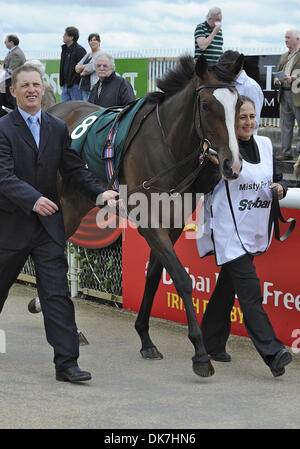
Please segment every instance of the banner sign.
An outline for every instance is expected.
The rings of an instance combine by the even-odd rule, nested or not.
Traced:
[[[136,98],[144,96],[147,92],[148,82],[147,84],[148,70],[148,59],[144,58],[131,59],[115,59],[116,71],[119,75],[127,79],[132,85]],[[59,76],[60,60],[45,60],[42,62],[46,64],[46,73],[44,76],[45,81],[53,88],[56,95],[57,103],[61,102],[61,97],[62,89],[59,83]]]
[[[247,74],[252,78],[256,80],[261,87],[264,95],[264,99],[263,108],[261,113],[261,117],[272,118],[279,118],[279,105],[277,99],[277,89],[274,85],[274,77],[273,73],[275,72],[279,61],[280,55],[261,55],[259,56],[246,56],[245,59],[244,68]]]
[[[261,285],[263,297],[263,306],[269,317],[278,338],[285,344],[289,346],[297,345],[300,335],[300,283],[299,279],[300,227],[296,226],[295,230],[285,242],[279,242],[274,239],[267,253],[255,258],[255,264]],[[215,287],[220,268],[216,266],[214,256],[210,256],[202,259],[199,257],[196,240],[186,238],[185,234],[192,231],[184,231],[175,246],[176,253],[191,278],[193,289],[193,303],[197,318],[200,323],[209,300]],[[131,226],[124,231],[123,246],[123,307],[138,312],[143,295],[150,250],[144,239]],[[178,295],[172,280],[167,272],[163,270],[161,281],[155,297],[151,315],[169,320],[186,324],[186,316],[182,299]],[[237,298],[231,313],[231,333],[235,335],[248,336],[245,328],[243,314]],[[300,223],[300,210],[294,210],[284,209],[284,217],[293,217]],[[283,233],[287,229],[281,229]]]

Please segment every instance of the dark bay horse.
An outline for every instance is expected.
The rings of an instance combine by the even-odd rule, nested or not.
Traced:
[[[156,192],[164,192],[170,195],[174,192],[178,192],[183,201],[185,193],[209,192],[221,176],[228,179],[237,178],[241,169],[241,163],[235,131],[237,113],[240,105],[239,97],[233,85],[234,78],[241,68],[243,61],[242,55],[229,70],[217,65],[209,67],[204,58],[200,57],[195,65],[193,58],[189,56],[183,56],[175,69],[170,71],[164,78],[157,82],[161,92],[148,94],[143,105],[134,118],[124,148],[124,155],[118,177],[120,185],[127,186],[128,192],[142,192],[148,200],[150,218],[155,212],[151,208],[151,195]],[[205,377],[213,375],[214,370],[204,346],[192,301],[192,284],[189,276],[176,255],[174,245],[181,233],[184,225],[175,227],[171,225],[167,228],[162,225],[161,210],[156,218],[158,226],[152,227],[148,224],[138,227],[139,233],[145,238],[151,249],[144,294],[135,325],[142,342],[141,354],[146,359],[159,359],[163,357],[149,336],[149,320],[153,301],[164,266],[172,278],[177,291],[184,303],[188,324],[188,337],[194,346],[193,369],[196,374]],[[83,217],[93,205],[65,186],[59,181],[67,238],[72,235]],[[65,120],[71,132],[79,121],[98,108],[94,105],[81,102],[67,102],[55,106],[48,111]],[[203,149],[211,148],[216,152],[219,164],[214,164],[204,157],[203,163]],[[172,220],[176,220],[174,209],[171,208]],[[129,201],[127,207],[130,212]]]

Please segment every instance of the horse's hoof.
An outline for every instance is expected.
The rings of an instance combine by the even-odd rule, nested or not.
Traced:
[[[212,377],[215,372],[214,368],[210,361],[206,362],[195,362],[194,360],[193,365],[193,370],[195,373],[196,374],[202,377]]]
[[[159,360],[163,359],[163,355],[158,351],[158,349],[154,346],[146,349],[141,349],[140,353],[144,359],[154,359]]]
[[[28,303],[28,311],[31,313],[37,313],[41,312],[41,308],[39,299],[38,297],[33,299]]]

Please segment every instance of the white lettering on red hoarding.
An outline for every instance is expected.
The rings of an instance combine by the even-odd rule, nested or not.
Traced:
[[[189,268],[185,267],[186,272],[188,273],[190,277],[192,282],[192,286],[193,290],[195,290],[208,293],[210,292],[210,278],[197,275],[190,274],[189,272]],[[163,268],[163,273],[162,280],[165,285],[170,285],[174,282],[171,278],[167,276],[167,271]]]
[[[283,292],[283,291],[274,289],[274,284],[271,282],[264,282],[263,291],[263,304],[267,304],[272,305],[277,308],[278,307],[283,307],[288,310],[295,310],[300,312],[300,294],[296,295],[290,292]],[[192,288],[197,291],[206,293],[210,293],[211,289],[211,281],[210,277],[206,277],[189,273],[189,268],[185,266],[185,268],[191,279],[192,283]],[[162,279],[163,284],[168,285],[173,284],[173,280],[169,276],[166,270],[164,268],[163,272]],[[219,273],[215,273],[215,282],[217,282],[218,277]]]
[[[185,312],[184,302],[180,296],[176,293],[171,292],[167,292],[167,306],[169,309],[173,309],[180,312]],[[207,305],[209,301],[205,299],[201,299],[193,296],[192,301],[196,314],[204,315]],[[231,322],[236,322],[239,324],[243,324],[243,314],[240,307],[233,306],[230,316]]]
[[[300,294],[296,296],[289,292],[285,293],[281,291],[273,289],[274,284],[270,282],[264,282],[263,297],[263,304],[271,304],[276,307],[282,306],[289,310],[295,309],[300,312]]]

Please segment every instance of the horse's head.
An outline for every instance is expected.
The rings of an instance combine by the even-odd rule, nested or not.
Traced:
[[[196,125],[197,131],[200,137],[206,141],[211,148],[217,152],[220,168],[223,177],[227,179],[238,178],[242,165],[236,133],[238,112],[240,107],[240,101],[238,93],[233,84],[234,79],[241,69],[243,62],[244,56],[240,55],[238,59],[231,66],[229,70],[217,65],[212,67],[210,70],[204,57],[200,56],[196,63],[196,73],[198,77],[197,100],[198,119]]]

